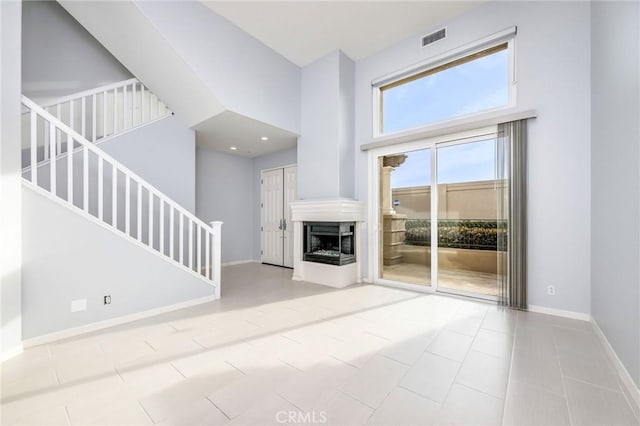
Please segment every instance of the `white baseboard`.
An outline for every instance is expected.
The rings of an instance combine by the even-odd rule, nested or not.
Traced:
[[[20,344],[13,348],[0,354],[0,364],[3,362],[8,360],[22,353],[24,349],[24,347],[22,343],[20,343]]]
[[[259,261],[254,259],[246,259],[248,260],[233,261],[229,262],[225,262],[221,264],[222,267],[229,266],[244,264],[249,263],[259,263]]]
[[[591,319],[590,314],[565,310],[558,309],[535,305],[528,305],[528,311],[538,313],[551,315],[573,319],[585,321],[590,321]]]
[[[171,305],[164,306],[131,314],[121,316],[59,331],[27,339],[23,341],[24,348],[27,348],[53,342],[64,339],[88,333],[154,316],[210,302],[217,299],[215,295],[211,295]]]
[[[594,318],[590,318],[596,334],[605,348],[608,354],[613,361],[616,370],[621,380],[627,391],[627,396],[630,396],[630,403],[635,405],[635,414],[640,413],[640,389],[634,381],[626,368],[617,355],[615,351]]]

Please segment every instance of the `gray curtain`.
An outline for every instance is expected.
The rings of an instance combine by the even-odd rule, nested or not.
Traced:
[[[496,156],[498,182],[503,182],[498,188],[498,217],[500,226],[498,228],[498,252],[499,302],[504,306],[520,309],[527,309],[527,123],[526,119],[498,125],[498,134]]]

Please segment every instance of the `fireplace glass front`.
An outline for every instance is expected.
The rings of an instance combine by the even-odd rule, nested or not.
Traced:
[[[356,262],[355,251],[355,242],[354,238],[355,230],[355,222],[304,222],[303,260],[307,261],[341,266]]]

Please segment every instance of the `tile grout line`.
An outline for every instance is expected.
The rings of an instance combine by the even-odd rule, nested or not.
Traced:
[[[212,404],[215,408],[219,411],[230,421],[231,421],[231,417],[230,417],[218,406],[211,400],[209,396],[207,396],[206,398],[205,396],[205,400]]]
[[[173,363],[174,362],[169,362],[169,365],[175,370],[185,379],[187,379],[187,376],[180,371]]]
[[[565,407],[566,405],[570,425],[575,425],[573,418],[568,401],[568,396],[566,388],[565,378],[563,370],[561,365],[559,351],[555,333],[552,332],[552,337],[555,349],[556,357],[557,362],[560,369],[560,374],[564,395]]]
[[[64,406],[65,414],[68,424],[69,425],[71,426],[72,424],[69,413],[67,405],[65,404]]]
[[[509,362],[509,373],[507,379],[507,385],[505,391],[505,395],[502,413],[501,420],[501,424],[504,424],[505,420],[505,416],[507,405],[507,399],[509,395],[509,392],[512,381],[513,365],[514,361],[515,349],[516,340],[518,335],[519,321],[519,315],[520,314],[516,313],[516,319],[513,336],[511,340],[511,354]]]
[[[156,424],[156,423],[147,411],[146,409],[140,400],[136,400],[136,401],[146,415],[152,423],[152,424]]]

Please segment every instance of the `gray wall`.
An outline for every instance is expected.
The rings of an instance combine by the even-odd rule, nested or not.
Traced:
[[[529,262],[529,304],[585,313],[590,313],[591,225],[591,198],[590,109],[590,5],[586,2],[487,2],[443,24],[447,26],[447,38],[426,48],[420,48],[418,37],[429,29],[356,63],[355,161],[356,199],[367,201],[368,193],[367,154],[359,151],[360,145],[371,142],[373,136],[371,80],[375,79],[515,25],[518,29],[516,48],[517,90],[517,105],[523,109],[538,109],[538,118],[529,122],[529,240],[528,244]],[[546,287],[553,284],[556,288],[556,296],[547,296]],[[362,250],[367,250],[368,238],[364,238]],[[368,277],[369,271],[365,263],[364,276]],[[307,166],[300,161],[300,168]]]
[[[592,72],[591,143],[592,172],[591,193],[592,224],[591,303],[592,315],[637,384],[640,385],[640,180],[638,173],[640,166],[640,4],[636,2],[593,2],[591,20]]]
[[[198,148],[196,158],[196,170],[197,216],[207,223],[214,220],[220,220],[224,222],[222,234],[222,262],[230,262],[260,260],[260,174],[261,170],[296,164],[297,158],[296,148],[277,152],[252,159],[211,150]]]
[[[196,200],[195,184],[196,180],[195,163],[196,150],[195,143],[195,132],[187,127],[174,115],[154,123],[124,134],[99,145],[99,147],[156,187],[191,212],[195,214]]]
[[[22,220],[21,195],[22,191],[20,173],[21,164],[20,85],[21,2],[4,2],[0,3],[0,63],[2,67],[0,71],[0,243],[0,359],[19,350],[22,338],[22,322],[21,278],[22,268],[21,247],[22,241],[21,234]]]
[[[297,164],[297,148],[290,148],[292,149],[276,152],[271,154],[253,158],[253,174],[252,178],[253,186],[253,247],[252,258],[256,260],[260,260],[261,234],[260,230],[261,216],[260,202],[261,196],[261,190],[260,175],[262,170],[270,169],[285,166]]]
[[[55,1],[25,1],[23,5],[22,28],[22,52],[23,56],[22,77],[23,92],[26,96],[39,101],[43,101],[107,84],[132,78],[131,73],[118,61],[70,15]]]
[[[346,197],[350,198],[354,197],[353,151],[354,81],[354,62],[340,51],[335,51],[302,68],[301,135],[298,140],[298,157],[300,165],[298,173],[298,192],[301,199],[336,197]]]
[[[354,133],[355,95],[355,63],[347,56],[343,52],[339,52],[339,107],[338,111],[339,141],[338,149],[340,177],[339,186],[339,196],[353,199],[354,193]]]
[[[196,212],[198,217],[205,222],[216,221],[224,222],[222,229],[222,262],[240,261],[253,259],[253,211],[256,207],[253,202],[253,164],[252,159],[210,150],[198,148],[196,158]]]
[[[214,288],[209,284],[117,234],[58,203],[27,188],[23,194],[23,337],[28,338],[159,307],[170,305],[214,294]],[[71,300],[87,298],[87,311],[70,313]],[[103,305],[103,295],[112,295],[111,305]]]

